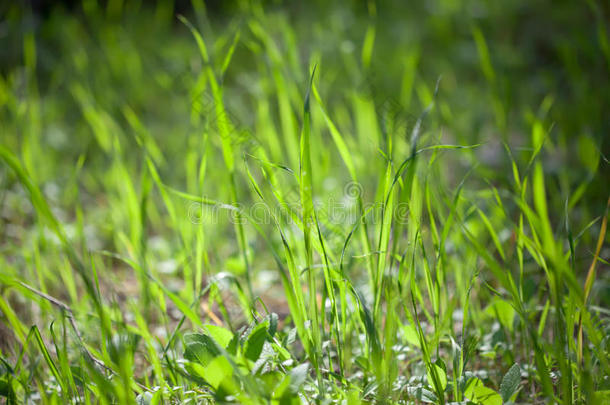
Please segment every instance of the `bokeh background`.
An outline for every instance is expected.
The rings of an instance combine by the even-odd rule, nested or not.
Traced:
[[[570,259],[575,278],[582,285],[591,261],[610,192],[610,48],[609,37],[610,5],[607,1],[530,0],[498,1],[467,0],[306,2],[169,0],[0,1],[0,144],[15,153],[65,229],[73,246],[100,269],[100,288],[114,310],[128,321],[134,299],[159,337],[182,316],[171,306],[161,308],[155,297],[164,295],[112,254],[139,260],[169,289],[188,302],[214,274],[227,273],[242,281],[250,277],[256,293],[284,320],[289,314],[272,253],[255,229],[246,227],[246,256],[252,260],[252,275],[245,267],[230,213],[210,220],[193,215],[193,204],[159,186],[160,182],[184,193],[249,207],[259,200],[248,179],[250,168],[261,182],[267,178],[254,170],[262,162],[273,162],[275,171],[299,173],[298,137],[303,123],[303,104],[313,66],[317,69],[313,79],[325,109],[344,138],[358,176],[358,191],[366,202],[378,200],[383,191],[378,188],[388,162],[399,162],[410,153],[412,132],[428,106],[435,106],[421,123],[422,147],[440,144],[477,146],[459,151],[441,151],[433,164],[424,157],[417,176],[431,180],[431,194],[443,220],[456,210],[482,245],[492,248],[495,242],[514,250],[515,226],[521,214],[516,194],[513,161],[523,177],[531,174],[539,145],[552,232],[565,238],[565,252],[569,251],[567,234],[577,237],[578,249]],[[89,303],[51,231],[41,225],[26,193],[6,165],[0,165],[0,248],[7,277],[17,277],[87,313]],[[334,144],[318,101],[312,101],[313,185],[318,202],[343,201],[351,176]],[[210,63],[222,84],[235,159],[237,200],[229,182],[214,106],[198,46],[183,17],[200,31],[208,47]],[[450,233],[448,289],[466,296],[467,282],[478,259],[457,227]],[[525,302],[536,312],[547,300],[546,276],[532,257],[526,256],[522,283]],[[609,247],[603,246],[591,301],[605,315],[610,305]],[[48,310],[7,291],[6,295],[25,324],[51,320]],[[329,249],[339,255],[352,224],[323,221]],[[361,249],[355,246],[346,265],[355,284],[367,290]],[[295,204],[300,199],[296,179],[278,175],[277,184]],[[492,241],[470,202],[486,212],[501,241]],[[243,323],[244,314],[234,294],[226,294],[227,305]],[[495,297],[481,286],[475,308],[485,308]],[[272,223],[260,224],[276,248],[282,244]],[[10,351],[15,334],[3,324],[3,340]],[[224,311],[211,301],[210,315],[228,320]],[[512,251],[505,268],[516,273],[518,259]],[[450,204],[456,189],[465,188],[456,206]],[[300,236],[294,231],[288,241],[299,246]],[[225,64],[228,49],[233,49],[231,63]],[[486,334],[488,323],[476,324]],[[86,338],[96,341],[94,328]],[[495,198],[505,201],[501,210]]]

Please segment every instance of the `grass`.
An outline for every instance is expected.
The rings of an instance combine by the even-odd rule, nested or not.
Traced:
[[[610,401],[610,288],[607,226],[610,198],[607,152],[610,53],[608,45],[607,6],[594,1],[553,6],[544,1],[493,4],[436,2],[427,6],[369,2],[363,5],[227,4],[157,2],[155,6],[128,1],[84,1],[69,12],[58,7],[35,13],[20,4],[3,6],[2,59],[0,66],[0,251],[0,403],[302,403],[524,403],[599,404]]]

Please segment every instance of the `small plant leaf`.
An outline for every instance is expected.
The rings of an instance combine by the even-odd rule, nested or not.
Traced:
[[[223,348],[227,348],[227,347],[233,338],[233,333],[226,329],[220,326],[208,324],[204,328],[210,337]]]
[[[250,334],[246,342],[245,347],[245,355],[249,360],[254,361],[258,360],[262,350],[265,341],[267,336],[267,323],[261,323],[254,328]]]
[[[407,389],[410,395],[420,401],[424,403],[438,403],[438,399],[435,393],[420,386],[415,387],[408,387]]]
[[[274,336],[277,330],[278,324],[278,315],[275,313],[271,313],[269,316],[269,334],[272,338]]]
[[[184,337],[185,351],[184,355],[186,359],[200,364],[206,366],[212,360],[220,354],[220,353],[214,341],[210,336],[202,334],[189,334]]]
[[[502,405],[502,397],[496,392],[494,390],[484,386],[482,382],[479,378],[474,377],[467,382],[466,388],[464,392],[464,397],[477,404],[488,405]]]
[[[204,374],[205,379],[214,389],[218,389],[218,388],[225,378],[229,377],[233,373],[233,368],[228,360],[223,356],[218,356],[209,363],[205,369]]]
[[[440,364],[438,361],[430,365],[435,368],[437,377],[440,384],[440,389],[444,391],[447,385],[447,378],[446,373],[444,369],[444,365],[441,361]],[[427,373],[428,382],[432,388],[434,385],[434,379],[431,372]]]
[[[492,389],[484,386],[479,386],[475,388],[475,393],[476,399],[480,404],[485,405],[502,405],[502,399],[500,395]]]
[[[308,375],[309,365],[306,363],[297,366],[293,368],[290,372],[290,381],[289,390],[292,394],[296,394],[299,390],[301,386],[305,381]]]
[[[501,383],[500,388],[500,393],[503,401],[507,402],[517,390],[520,380],[520,369],[519,365],[515,363],[508,371],[504,376]]]

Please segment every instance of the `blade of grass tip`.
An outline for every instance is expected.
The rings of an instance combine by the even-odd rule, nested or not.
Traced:
[[[246,170],[246,172],[251,184],[253,187],[256,193],[263,201],[265,200],[262,191],[253,176],[250,170],[247,162],[244,156],[244,162]]]
[[[176,223],[177,216],[176,215],[174,206],[166,191],[166,187],[163,183],[158,172],[156,167],[152,159],[147,155],[145,159],[146,159],[146,163],[149,170],[152,178],[155,183],[158,187],[160,193],[166,207],[169,216],[172,223]]]
[[[243,154],[248,157],[250,157],[258,161],[264,165],[270,167],[280,169],[292,175],[294,174],[293,170],[288,167],[287,166],[275,163],[272,162],[250,154],[248,153]],[[261,150],[262,153],[265,150]]]
[[[481,30],[478,26],[472,26],[472,34],[474,38],[479,56],[480,65],[483,72],[485,76],[489,83],[495,83],[495,72],[492,65],[488,47],[485,40],[484,36]]]
[[[223,61],[223,62],[221,70],[221,77],[223,77],[229,65],[233,55],[236,47],[239,42],[241,32],[239,29],[234,36],[230,47]]]
[[[376,35],[375,23],[376,13],[377,15],[375,2],[370,0],[367,3],[368,13],[370,17],[373,21],[368,25],[365,35],[362,48],[361,58],[363,66],[368,69],[370,65],[375,41],[375,33]]]

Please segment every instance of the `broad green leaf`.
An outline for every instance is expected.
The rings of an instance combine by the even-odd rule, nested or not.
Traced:
[[[362,402],[361,397],[360,399],[361,394],[359,390],[355,387],[351,388],[347,395],[347,404],[352,405],[360,405]]]
[[[306,363],[297,366],[290,370],[290,382],[289,389],[291,393],[296,394],[299,390],[301,386],[305,381],[308,375],[309,367],[310,366]]]
[[[407,388],[409,395],[424,403],[429,403],[438,404],[439,402],[437,397],[435,393],[424,388],[420,386],[416,387],[409,387]]]
[[[482,405],[502,405],[502,397],[498,393],[491,389],[487,387],[483,386],[479,386],[475,388],[474,392],[476,400]]]
[[[186,359],[200,364],[205,366],[211,362],[216,357],[220,354],[215,342],[210,336],[203,334],[189,334],[184,337],[185,351],[184,355]]]
[[[233,333],[230,331],[220,326],[209,324],[204,325],[204,329],[209,335],[211,337],[223,348],[227,348],[227,347],[233,338]]]
[[[447,385],[447,378],[445,370],[438,364],[434,363],[430,366],[434,368],[439,381],[441,390],[444,391]],[[434,382],[433,377],[431,372],[428,372],[427,376],[428,382],[431,387],[434,387]]]
[[[263,346],[267,336],[267,323],[265,322],[259,324],[253,329],[248,338],[246,342],[244,351],[246,358],[252,361],[256,361],[259,357],[261,353]]]
[[[223,356],[219,356],[214,359],[205,367],[204,374],[204,378],[214,389],[218,388],[225,378],[231,376],[233,372],[233,368],[229,361]]]
[[[287,390],[290,385],[290,375],[286,374],[282,380],[274,389],[272,393],[272,398],[275,399],[279,399],[285,396],[285,395],[288,396],[289,392]]]
[[[257,376],[257,381],[261,386],[264,392],[269,393],[274,393],[282,384],[286,376],[287,375],[279,371],[270,371],[272,372],[267,372],[261,375]]]
[[[489,388],[484,386],[482,382],[479,378],[475,377],[468,381],[466,388],[464,392],[464,397],[477,404],[484,405],[502,405],[502,397],[498,393],[493,390]]]
[[[500,388],[500,393],[503,401],[507,402],[517,390],[519,385],[520,379],[520,369],[519,365],[515,363],[504,376],[501,383]]]

